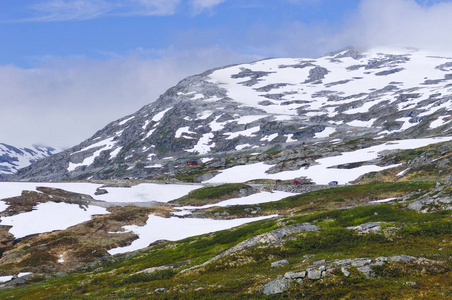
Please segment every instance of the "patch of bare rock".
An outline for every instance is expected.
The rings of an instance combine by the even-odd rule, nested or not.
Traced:
[[[400,263],[404,264],[413,263],[424,263],[428,261],[423,258],[417,258],[412,256],[402,255],[396,255],[398,256],[370,258],[358,258],[338,260],[328,262],[325,260],[314,261],[307,269],[288,272],[269,282],[263,287],[263,293],[266,295],[280,294],[286,291],[292,283],[301,284],[311,281],[319,280],[326,277],[333,276],[337,274],[342,274],[347,277],[351,275],[351,270],[355,269],[367,278],[372,278],[376,275],[372,267],[381,266],[388,263]],[[289,264],[289,261],[278,261],[272,263],[272,267],[277,267]]]

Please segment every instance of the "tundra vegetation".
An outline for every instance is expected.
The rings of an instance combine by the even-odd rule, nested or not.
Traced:
[[[110,208],[110,214],[95,217],[89,221],[61,231],[37,235],[14,241],[7,245],[1,258],[0,275],[30,271],[34,273],[5,283],[0,290],[0,299],[281,299],[447,299],[452,297],[452,183],[448,180],[449,172],[447,160],[451,151],[444,151],[441,144],[418,149],[388,154],[381,160],[389,162],[399,161],[405,165],[364,176],[353,185],[327,187],[289,197],[276,202],[201,209],[196,211],[196,217],[227,218],[273,215],[277,217],[247,224],[232,229],[175,241],[159,241],[139,251],[109,256],[106,250],[129,243],[136,238],[132,233],[110,234],[128,224],[143,224],[148,214],[170,215],[174,210],[173,205],[199,205],[210,204],[234,197],[244,189],[249,193],[255,192],[248,184],[230,184],[202,188],[176,200],[171,204],[150,208],[136,207]],[[58,253],[67,252],[65,263],[58,263]],[[407,167],[411,170],[400,176],[400,172]],[[275,182],[264,182],[263,185],[274,186]],[[278,185],[294,185],[290,181]]]

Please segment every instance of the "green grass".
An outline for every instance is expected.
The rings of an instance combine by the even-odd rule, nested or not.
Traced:
[[[426,191],[433,189],[435,186],[435,182],[395,182],[391,183],[385,183],[357,185],[338,187],[322,190],[315,191],[286,198],[280,201],[244,206],[232,206],[224,208],[214,208],[207,210],[211,213],[226,212],[231,216],[246,216],[245,208],[251,208],[260,207],[262,214],[286,214],[289,212],[310,212],[328,210],[366,203],[375,200],[403,196],[411,192]]]
[[[442,211],[425,214],[406,209],[403,204],[388,204],[356,206],[345,209],[336,208],[423,190],[432,190],[436,184],[427,182],[398,182],[394,183],[339,187],[291,197],[277,202],[259,205],[265,213],[284,212],[286,216],[248,224],[232,229],[155,246],[132,255],[122,254],[89,269],[80,269],[66,277],[43,280],[26,285],[0,291],[0,299],[254,299],[445,299],[452,296],[452,224],[451,211]],[[294,284],[283,295],[264,297],[261,291],[262,285],[286,272],[304,270],[314,261],[322,259],[329,261],[347,258],[389,256],[402,254],[428,258],[438,262],[430,266],[390,264],[375,268],[376,278],[366,279],[356,270],[352,270],[352,276],[346,278],[340,271],[336,275],[317,281],[306,280],[302,285]],[[320,226],[320,231],[292,235],[290,240],[277,244],[252,247],[215,261],[203,267],[180,273],[184,269],[203,263],[222,252],[251,237],[284,226],[307,222]],[[360,234],[345,228],[368,222],[384,222],[382,234]],[[212,195],[208,189],[197,193],[200,198],[221,197],[227,189]],[[172,269],[158,271],[154,273],[136,273],[146,269],[169,264]],[[280,259],[288,259],[291,264],[280,268],[271,268],[270,263]],[[226,208],[232,213],[239,215],[249,206]],[[127,220],[131,217],[129,213],[119,216]],[[158,288],[165,288],[165,293],[155,293]],[[292,216],[288,215],[291,210],[297,212]],[[407,286],[406,282],[417,282]]]
[[[198,206],[215,203],[231,198],[236,197],[241,189],[250,188],[248,185],[241,183],[234,183],[230,184],[225,184],[217,186],[208,186],[192,191],[187,195],[178,199],[170,202],[175,203],[182,205],[193,205]]]
[[[190,170],[183,173],[178,173],[174,175],[175,178],[181,181],[188,182],[194,182],[194,178],[199,175],[202,175],[208,172],[208,171],[203,169],[195,168],[194,170]]]
[[[304,253],[333,252],[345,251],[352,248],[367,246],[378,243],[379,244],[383,244],[388,243],[388,239],[382,235],[378,234],[372,234],[360,235],[353,231],[342,228],[334,228],[328,230],[312,233],[312,232],[303,237],[293,241],[289,241],[287,244],[288,247],[293,248]]]

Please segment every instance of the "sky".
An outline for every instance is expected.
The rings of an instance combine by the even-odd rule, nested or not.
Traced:
[[[1,122],[0,142],[17,146],[43,144],[59,148],[71,147],[87,139],[110,122],[135,112],[143,106],[154,101],[169,88],[184,78],[212,68],[272,57],[318,57],[326,53],[347,47],[370,48],[376,46],[409,47],[452,52],[452,0],[108,0],[0,0],[0,118]]]

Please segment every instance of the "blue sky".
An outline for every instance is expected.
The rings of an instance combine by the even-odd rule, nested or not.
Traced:
[[[42,143],[60,147],[72,146],[86,139],[108,123],[136,111],[144,105],[154,101],[167,89],[185,77],[219,66],[250,61],[268,57],[318,57],[328,52],[350,46],[365,48],[379,45],[392,46],[410,46],[452,52],[452,41],[449,36],[452,31],[452,0],[188,0],[1,0],[0,18],[0,96],[2,128],[0,142],[18,145]]]
[[[135,51],[173,48],[183,50],[202,47],[219,47],[253,55],[276,56],[286,54],[281,50],[277,51],[266,45],[266,33],[273,32],[274,36],[278,31],[297,23],[309,26],[336,27],[344,23],[344,18],[356,11],[360,0],[283,0],[279,1],[247,0],[200,0],[196,1],[160,0],[124,0],[120,1],[86,0],[55,0],[45,1],[3,0],[3,5],[0,15],[0,40],[12,42],[3,45],[0,49],[0,64],[13,64],[25,67],[35,66],[41,58],[51,56],[81,56],[97,59],[108,59],[113,55],[126,56]],[[318,50],[311,53],[316,55]]]

